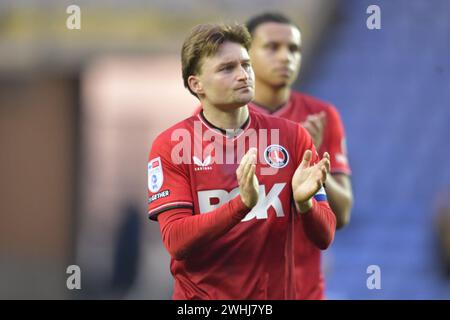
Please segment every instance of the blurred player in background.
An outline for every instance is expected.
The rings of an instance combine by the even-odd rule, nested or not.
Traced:
[[[333,240],[336,224],[336,219],[328,204],[323,186],[330,168],[329,156],[326,152],[320,160],[309,134],[298,124],[286,120],[248,111],[247,103],[254,97],[254,76],[249,57],[250,35],[244,26],[200,25],[194,28],[182,46],[182,67],[184,84],[192,94],[199,98],[202,105],[201,112],[169,128],[156,138],[150,152],[148,166],[148,190],[149,218],[159,222],[163,242],[171,256],[171,271],[175,279],[173,299],[294,299],[295,295],[293,237],[294,219],[299,219],[305,227],[305,235],[317,248],[326,249]]]
[[[345,134],[341,119],[335,107],[318,99],[292,90],[291,87],[298,75],[300,69],[302,42],[300,29],[283,15],[276,13],[266,13],[250,18],[246,24],[248,29],[252,36],[252,43],[249,51],[256,79],[255,94],[254,100],[249,105],[250,109],[266,114],[289,119],[301,124],[310,134],[319,153],[329,152],[331,162],[331,174],[327,180],[326,189],[330,205],[336,217],[338,230],[349,223],[353,199],[350,176],[351,172],[347,158]],[[297,299],[324,299],[323,277],[320,268],[320,252],[302,233],[296,232],[295,237],[296,250],[297,292]],[[301,219],[296,219],[297,224],[301,224]]]

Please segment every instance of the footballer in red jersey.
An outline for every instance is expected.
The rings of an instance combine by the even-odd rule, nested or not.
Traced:
[[[254,100],[248,105],[251,110],[291,120],[302,124],[312,136],[314,143],[320,154],[326,152],[330,153],[331,173],[326,182],[328,199],[337,219],[337,228],[343,228],[349,221],[353,198],[350,177],[351,172],[347,158],[344,128],[339,115],[335,107],[318,99],[291,90],[291,86],[297,77],[301,62],[301,47],[302,43],[300,30],[285,16],[275,13],[266,13],[251,18],[247,23],[247,27],[253,38],[251,48],[249,52],[255,73],[256,83],[256,92]],[[295,257],[296,265],[296,283],[298,299],[324,299],[324,283],[320,268],[321,260],[320,250],[308,239],[302,231],[294,234],[296,253]],[[303,230],[297,226],[302,224],[300,219],[295,219],[296,230]]]
[[[333,240],[336,223],[336,219],[328,204],[323,186],[330,168],[329,155],[319,158],[309,134],[299,124],[249,111],[246,104],[253,98],[254,76],[247,51],[251,37],[243,26],[201,25],[193,29],[183,45],[182,54],[183,79],[190,92],[199,98],[203,108],[201,112],[171,127],[156,138],[150,152],[148,166],[148,212],[150,218],[159,222],[163,242],[172,257],[170,268],[175,280],[173,299],[294,299],[295,295],[293,238],[295,231],[294,219],[301,219],[308,238],[319,248],[326,249]]]

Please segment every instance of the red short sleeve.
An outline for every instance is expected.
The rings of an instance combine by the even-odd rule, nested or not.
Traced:
[[[171,209],[182,208],[193,208],[193,202],[189,178],[189,173],[185,164],[175,164],[171,159],[171,142],[160,136],[155,141],[152,146],[148,162],[148,213],[150,219],[155,220],[159,214]]]
[[[327,113],[326,126],[326,130],[324,142],[319,150],[322,154],[325,150],[330,154],[331,166],[331,173],[342,173],[350,175],[351,171],[348,160],[346,142],[346,138],[343,124],[338,112],[334,106],[329,106]]]
[[[312,151],[312,157],[311,164],[315,164],[321,160],[316,150],[312,139],[307,130],[300,125],[298,125],[297,139],[297,143],[296,166],[300,165],[303,158],[303,155],[307,149]],[[328,206],[327,194],[323,186],[314,196],[314,199],[319,202],[326,202]]]

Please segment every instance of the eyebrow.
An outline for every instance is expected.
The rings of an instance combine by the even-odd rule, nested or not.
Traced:
[[[269,40],[263,43],[264,45],[273,44],[278,44],[276,45],[284,44],[284,42],[283,41],[273,40]],[[299,47],[300,45],[295,42],[292,42],[290,41],[286,44],[290,46],[294,45]]]
[[[225,66],[232,65],[236,63],[236,60],[234,60],[230,61],[224,62],[218,65],[217,68],[223,67]],[[246,59],[242,59],[241,58],[240,63],[245,62],[251,63],[250,62],[252,61],[250,59],[244,58]]]

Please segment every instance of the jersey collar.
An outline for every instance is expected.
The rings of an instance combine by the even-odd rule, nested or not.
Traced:
[[[274,116],[277,116],[285,110],[290,108],[290,107],[292,103],[292,93],[291,93],[287,102],[283,104],[273,111],[270,111],[262,105],[259,104],[254,101],[253,101],[250,103],[252,108],[262,113]]]
[[[206,119],[206,118],[203,113],[203,109],[202,109],[197,116],[204,126],[208,129],[218,133],[227,139],[231,139],[234,140],[238,138],[250,127],[251,121],[251,113],[249,110],[249,116],[241,127],[238,135],[235,135],[231,136],[227,134],[227,131],[214,125]]]

